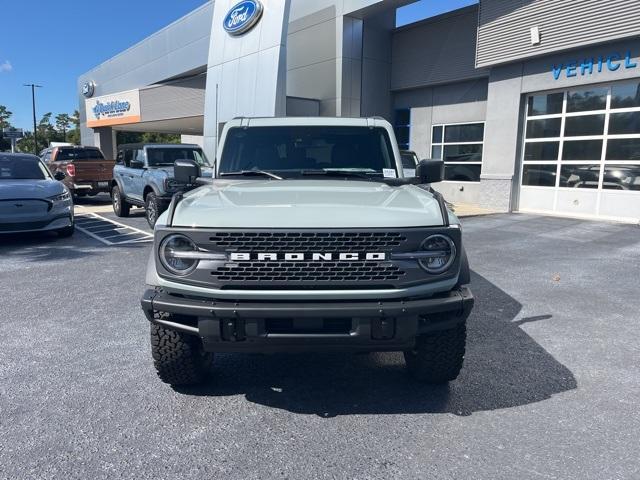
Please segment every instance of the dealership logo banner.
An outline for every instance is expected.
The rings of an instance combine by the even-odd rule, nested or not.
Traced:
[[[92,128],[106,126],[127,124],[139,122],[141,118],[140,111],[140,100],[139,89],[87,99],[85,101],[87,116],[87,127]]]

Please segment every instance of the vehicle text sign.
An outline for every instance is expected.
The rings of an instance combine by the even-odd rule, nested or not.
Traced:
[[[638,63],[633,59],[631,51],[628,51],[623,54],[619,52],[613,52],[608,55],[595,58],[577,59],[564,63],[552,65],[552,73],[555,81],[561,78],[571,78],[581,76],[588,76],[605,71],[613,72],[626,69],[634,69],[638,67]]]
[[[106,126],[135,123],[139,122],[141,118],[140,111],[140,99],[139,90],[132,90],[114,94],[85,99],[85,103],[87,118],[87,127],[92,128]]]

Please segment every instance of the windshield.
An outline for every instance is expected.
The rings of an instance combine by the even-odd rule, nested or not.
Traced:
[[[48,171],[38,158],[19,158],[3,156],[0,156],[0,180],[20,180],[24,179],[43,180],[50,178]]]
[[[96,159],[100,160],[104,159],[102,152],[96,148],[61,148],[58,152],[56,159],[58,161],[86,160],[92,159]]]
[[[199,165],[205,167],[209,167],[210,165],[202,150],[198,148],[189,147],[181,148],[163,148],[153,147],[147,149],[148,165],[152,167],[173,166],[176,160],[193,160]]]
[[[300,177],[315,173],[322,174],[343,172],[345,177],[357,178],[352,174],[356,173],[365,178],[398,178],[392,147],[386,130],[382,128],[327,126],[281,126],[271,127],[233,128],[228,131],[220,162],[220,175],[250,171],[262,171],[274,173],[284,178]]]

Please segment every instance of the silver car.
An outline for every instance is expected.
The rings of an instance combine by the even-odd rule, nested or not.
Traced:
[[[73,204],[71,195],[67,188],[61,181],[64,177],[63,172],[58,172],[55,177],[51,173],[38,157],[32,155],[0,153],[0,233],[13,233],[55,231],[62,237],[68,237],[74,234],[74,221]]]

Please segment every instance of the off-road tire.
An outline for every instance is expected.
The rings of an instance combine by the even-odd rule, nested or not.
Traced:
[[[155,368],[160,379],[164,382],[173,386],[184,386],[201,384],[206,378],[213,360],[213,353],[203,352],[201,341],[198,337],[167,329],[162,326],[151,324],[151,345]]]
[[[153,229],[157,220],[161,213],[156,194],[153,192],[149,192],[145,198],[145,214],[148,224]]]
[[[404,352],[407,369],[413,378],[421,382],[431,384],[443,384],[455,380],[458,376],[462,367],[465,353],[466,335],[466,326],[464,323],[452,329],[419,336],[416,340],[416,344],[413,350]]]
[[[75,231],[75,225],[72,225],[59,230],[58,229],[57,233],[60,238],[67,238],[72,237]]]
[[[117,185],[112,188],[111,196],[112,198],[112,202],[114,213],[119,217],[128,217],[130,213],[131,206],[125,199],[121,192],[119,187]]]

